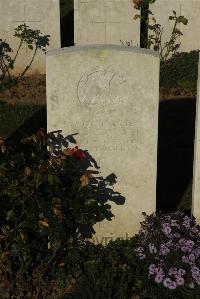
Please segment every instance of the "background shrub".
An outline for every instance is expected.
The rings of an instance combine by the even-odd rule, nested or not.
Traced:
[[[195,51],[177,53],[174,57],[170,59],[166,62],[161,62],[160,69],[160,86],[166,88],[172,88],[179,87],[184,91],[191,91],[194,96],[196,94],[197,84],[198,70],[199,50],[193,50]]]

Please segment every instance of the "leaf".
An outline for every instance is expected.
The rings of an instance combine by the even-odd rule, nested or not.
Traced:
[[[66,149],[65,150],[64,148],[63,153],[65,156],[72,155],[71,149],[69,148]]]
[[[62,263],[58,264],[58,267],[63,267],[65,264],[65,262],[60,262]]]
[[[32,50],[33,50],[33,46],[32,45],[28,45],[28,48]]]
[[[0,147],[1,148],[1,152],[4,154],[5,153],[7,148],[6,148],[5,144],[2,144]]]
[[[83,187],[87,186],[90,182],[90,176],[88,174],[83,174],[80,178],[82,188]]]
[[[56,152],[55,151],[55,146],[51,144],[49,146],[49,151],[52,153]]]
[[[8,221],[12,219],[15,215],[14,211],[13,210],[9,210],[7,213],[6,217],[6,221],[7,219]]]
[[[54,136],[53,132],[49,132],[51,133],[47,133],[47,137],[53,140],[53,141],[57,141],[57,139],[55,135]]]
[[[184,16],[179,16],[177,19],[178,24],[179,23],[184,23],[182,24],[187,25],[188,21]]]
[[[2,137],[0,137],[0,145],[4,144],[4,138]]]
[[[27,166],[25,168],[25,176],[27,176],[31,173],[31,169]]]
[[[43,227],[49,227],[48,221],[45,217],[43,220],[39,220],[39,224]]]
[[[141,16],[137,14],[136,14],[133,19],[135,20],[139,18],[141,18]]]

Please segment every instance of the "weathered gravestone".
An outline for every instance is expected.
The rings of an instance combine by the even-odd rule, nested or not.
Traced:
[[[139,12],[135,9],[132,1],[128,0],[74,0],[74,30],[75,44],[78,45],[93,44],[91,43],[100,44],[114,44],[121,45],[120,39],[124,43],[132,41],[132,45],[135,46],[139,45],[140,35],[140,26],[139,22],[133,20],[133,16]]]
[[[49,40],[49,46],[46,48],[51,49],[60,47],[60,7],[59,0],[0,0],[0,38],[7,41],[13,50],[12,57],[14,57],[18,49],[20,41],[17,37],[13,37],[15,28],[24,23],[28,26],[33,30],[40,30],[42,35],[50,35]],[[16,60],[15,66],[13,70],[13,74],[17,75],[22,72],[25,68],[30,62],[33,56],[35,48],[31,51],[28,46],[23,44],[22,48],[20,49],[19,54]],[[31,67],[26,74],[37,73],[45,73],[45,56],[44,51],[38,50]]]
[[[195,137],[194,154],[194,158],[193,177],[193,189],[192,212],[193,214],[196,218],[198,223],[200,224],[200,64],[199,62],[198,70],[198,74],[197,93],[196,114],[196,120]]]
[[[113,173],[117,176],[117,181],[113,188],[126,198],[123,206],[115,203],[110,203],[112,207],[111,211],[115,216],[111,221],[105,220],[94,226],[95,231],[94,242],[107,243],[110,239],[123,238],[129,238],[137,232],[140,226],[140,221],[143,220],[142,211],[150,214],[156,210],[156,182],[157,148],[158,107],[159,99],[159,58],[156,52],[144,49],[110,45],[94,45],[90,46],[80,46],[48,51],[46,61],[47,68],[46,72],[47,78],[47,131],[63,130],[63,137],[77,132],[76,140],[79,147],[88,151],[97,162],[100,167],[101,174],[105,177]]]

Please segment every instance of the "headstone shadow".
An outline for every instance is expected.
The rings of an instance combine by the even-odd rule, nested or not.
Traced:
[[[169,212],[176,209],[189,183],[192,179],[193,173],[194,140],[195,130],[195,120],[196,98],[187,99],[183,98],[176,100],[167,100],[160,103],[159,112],[158,148],[157,169],[157,210],[161,210],[163,212]]]

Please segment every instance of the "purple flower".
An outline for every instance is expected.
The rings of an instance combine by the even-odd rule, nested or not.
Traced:
[[[160,249],[160,254],[165,256],[166,254],[167,256],[170,251],[170,249],[165,245],[167,244],[162,243]]]
[[[200,270],[197,266],[193,266],[192,268],[191,266],[191,272],[196,274],[200,274]]]
[[[134,250],[137,252],[144,252],[144,248],[140,246],[141,247],[138,247]]]
[[[198,285],[200,285],[200,276],[194,273],[192,273],[192,276],[194,280],[195,280]]]
[[[176,282],[173,281],[169,278],[165,278],[163,281],[163,285],[168,288],[171,289],[175,289],[177,286]]]
[[[184,286],[194,288],[200,285],[200,242],[198,236],[200,236],[200,227],[195,224],[195,219],[184,215],[182,212],[176,212],[166,216],[161,214],[148,216],[142,226],[143,230],[139,235],[140,239],[139,240],[136,252],[140,259],[148,258],[151,261],[148,266],[148,277],[153,279],[154,283],[161,284],[165,287],[171,290],[179,289]]]
[[[180,226],[177,222],[177,220],[171,220],[171,226],[174,227],[180,228]]]
[[[183,219],[183,226],[187,227],[185,228],[190,228],[190,225],[191,219],[187,216],[186,215]]]
[[[189,285],[188,284],[189,288],[194,288],[195,287],[193,282],[192,281]]]
[[[195,226],[191,228],[191,231],[194,233],[198,233],[199,229],[198,230],[198,226]]]
[[[138,255],[141,260],[145,259],[146,257],[146,255],[141,253],[138,254]]]
[[[152,275],[156,273],[157,268],[155,264],[151,264],[149,267],[149,275]]]
[[[200,248],[197,248],[193,251],[195,255],[197,258],[200,256]]]
[[[176,267],[173,267],[169,269],[168,273],[171,277],[171,275],[176,275],[178,272]]]
[[[176,280],[177,285],[181,286],[184,285],[185,280],[181,277],[178,277]]]
[[[167,235],[169,235],[171,231],[172,231],[170,226],[169,223],[165,223],[163,224],[162,225],[162,231]]]
[[[193,248],[194,244],[195,243],[191,240],[184,239],[180,239],[178,243],[178,244],[181,248],[181,251],[186,252],[191,252]]]
[[[159,273],[155,276],[155,282],[157,283],[161,283],[163,281],[164,275],[163,275]]]
[[[149,244],[149,251],[151,254],[156,253],[157,253],[157,249],[156,248],[153,244]]]
[[[188,257],[190,261],[195,261],[195,256],[192,252]]]
[[[166,242],[166,246],[168,247],[171,247],[173,244],[173,242],[174,241],[170,240]]]
[[[182,276],[183,275],[185,275],[186,271],[183,269],[181,267],[178,271],[178,274]]]
[[[168,288],[171,289],[176,289],[177,285],[177,283],[173,281],[172,282],[169,286]]]
[[[174,233],[174,237],[179,238],[180,238],[181,235],[178,233]]]
[[[182,256],[182,261],[185,263],[189,263],[189,260],[187,256]]]

